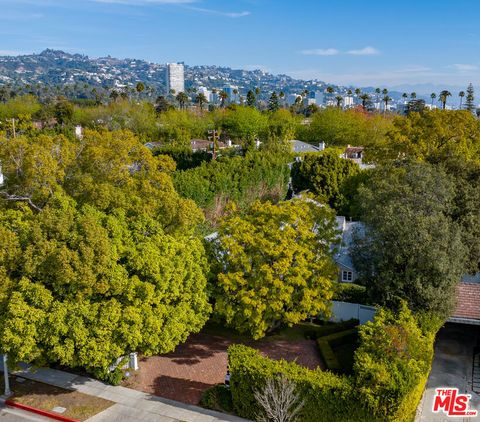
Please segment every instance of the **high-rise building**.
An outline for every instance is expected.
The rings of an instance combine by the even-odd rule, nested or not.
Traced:
[[[185,89],[184,84],[184,67],[183,63],[166,63],[166,80],[167,94],[169,94],[173,89],[177,95],[180,92],[184,92]]]

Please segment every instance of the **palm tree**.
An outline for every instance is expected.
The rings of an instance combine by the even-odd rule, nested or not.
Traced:
[[[383,102],[385,103],[384,114],[385,114],[388,108],[388,103],[393,99],[387,95],[389,94],[385,94],[383,98]],[[388,92],[385,88],[383,91],[387,91]]]
[[[464,91],[460,91],[458,95],[459,95],[460,99],[460,102],[459,109],[462,109],[463,97],[465,96],[465,92]]]
[[[439,96],[439,100],[442,104],[442,109],[445,110],[446,106],[447,98],[452,95],[448,90],[444,90],[440,92]]]
[[[285,93],[282,91],[280,91],[279,96],[281,102],[282,108],[284,105]]]
[[[376,99],[377,104],[379,101],[379,96],[381,92],[381,89],[379,88],[377,88],[375,89]]]
[[[333,87],[329,86],[328,86],[326,90],[328,92],[326,93],[332,94],[334,91]]]
[[[362,101],[362,107],[365,111],[366,107],[367,101],[369,101],[370,97],[368,94],[365,93],[359,96],[359,97]]]
[[[236,89],[236,88],[232,90],[232,92],[234,96],[234,100],[235,102],[237,100],[237,96],[239,92],[238,89]]]
[[[354,91],[357,96],[360,96],[361,92],[362,91],[358,88],[356,88],[355,91]]]
[[[221,107],[223,108],[225,107],[225,103],[229,96],[228,93],[222,90],[219,94],[219,97],[221,101]]]
[[[408,99],[408,94],[404,92],[402,95],[402,97],[406,103],[407,97]]]
[[[208,101],[205,95],[201,92],[196,96],[195,101],[199,106],[202,111],[203,109],[204,104],[208,102]]]
[[[411,99],[416,99],[417,95],[416,92],[412,92],[410,95]]]
[[[343,97],[339,95],[338,94],[335,98],[335,99],[337,103],[337,107],[340,108],[341,106],[342,100],[343,102]]]
[[[348,89],[347,91],[347,95],[350,96],[352,96],[353,93],[351,89]]]
[[[431,99],[431,104],[433,107],[433,103],[436,97],[436,94],[435,93],[431,93],[430,97]]]
[[[180,109],[184,109],[189,100],[189,98],[187,94],[183,92],[179,92],[176,97],[176,99],[178,102],[180,106]]]

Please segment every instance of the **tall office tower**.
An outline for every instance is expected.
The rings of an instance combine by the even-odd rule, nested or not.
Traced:
[[[183,63],[166,63],[166,78],[167,94],[169,94],[171,90],[174,90],[176,95],[180,92],[184,92],[185,89],[184,84],[184,67]]]

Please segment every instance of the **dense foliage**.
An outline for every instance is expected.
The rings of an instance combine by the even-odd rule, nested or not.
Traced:
[[[70,141],[62,136],[19,137],[0,141],[0,158],[6,180],[1,192],[3,200],[0,205],[0,236],[2,246],[0,260],[0,329],[2,333],[0,349],[14,361],[53,362],[72,367],[82,367],[106,379],[108,367],[120,356],[137,350],[147,355],[171,351],[191,333],[199,331],[208,318],[210,310],[206,292],[206,276],[208,266],[202,242],[193,235],[196,226],[201,220],[201,213],[192,201],[181,198],[175,191],[169,174],[174,168],[173,160],[164,156],[155,157],[128,132],[87,132],[82,141]]]
[[[309,199],[298,198],[275,205],[268,202],[255,202],[246,212],[244,216],[234,215],[224,220],[220,226],[215,257],[219,260],[218,276],[214,284],[215,312],[224,318],[228,324],[242,332],[248,332],[255,338],[263,337],[265,333],[283,323],[290,325],[300,322],[310,315],[328,315],[336,271],[331,255],[330,246],[334,241],[335,235],[333,215],[329,209]]]
[[[324,203],[328,203],[330,207],[340,212],[348,208],[348,189],[354,176],[360,173],[360,167],[354,162],[340,157],[340,153],[335,149],[328,149],[320,153],[315,153],[305,154],[302,160],[294,163],[292,167],[292,182],[295,193],[308,190],[319,197]]]
[[[287,191],[289,172],[287,161],[288,157],[278,154],[267,154],[252,152],[243,157],[239,156],[229,157],[223,157],[217,160],[209,162],[203,162],[200,166],[184,171],[176,172],[174,176],[175,187],[180,194],[195,201],[201,207],[207,210],[209,220],[214,221],[223,214],[224,208],[228,201],[235,201],[241,209],[258,199],[277,201],[285,198]]]
[[[353,251],[354,265],[366,284],[371,299],[379,303],[394,305],[398,298],[406,299],[413,310],[427,310],[443,316],[448,317],[453,308],[455,297],[455,287],[464,271],[466,264],[467,249],[462,240],[461,226],[451,218],[455,194],[453,181],[445,172],[433,166],[418,164],[408,164],[377,171],[366,186],[362,187],[359,192],[359,200],[362,212],[362,219],[366,225],[367,231],[365,235],[358,234],[357,243]]]
[[[433,351],[434,332],[440,327],[436,324],[431,331],[423,331],[416,319],[404,306],[397,315],[380,309],[374,321],[360,327],[360,346],[355,355],[354,372],[352,376],[336,375],[328,371],[310,370],[293,363],[271,360],[262,356],[259,352],[242,345],[234,345],[229,348],[229,363],[232,376],[230,381],[234,408],[238,415],[254,420],[260,413],[253,393],[263,386],[267,380],[283,374],[297,385],[297,394],[306,402],[300,419],[305,422],[370,421],[383,421],[410,422],[413,418],[424,388],[430,367]]]

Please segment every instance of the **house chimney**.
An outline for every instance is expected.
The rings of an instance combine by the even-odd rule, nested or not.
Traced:
[[[326,145],[325,146],[325,142],[321,141],[319,144],[319,151],[323,151],[324,150]]]

